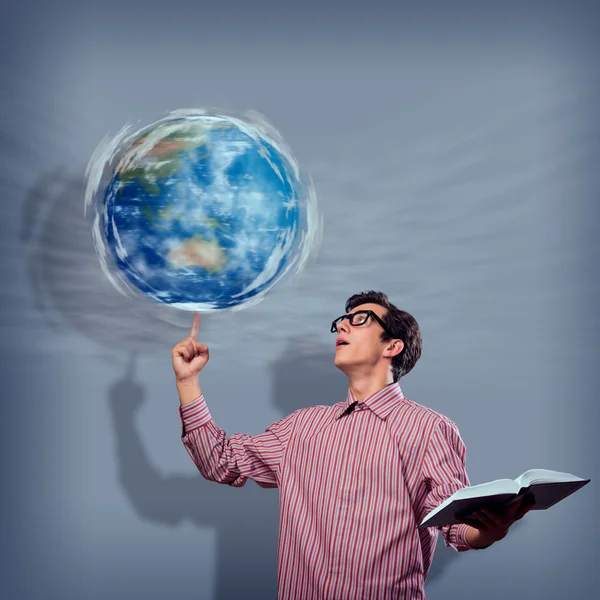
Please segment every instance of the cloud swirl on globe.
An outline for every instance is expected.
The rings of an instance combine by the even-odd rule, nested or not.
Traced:
[[[150,125],[136,129],[127,124],[114,138],[107,137],[100,143],[87,166],[84,212],[92,211],[92,234],[102,270],[117,290],[128,296],[142,296],[178,309],[207,311],[238,310],[260,302],[268,291],[286,275],[297,276],[311,257],[315,258],[322,236],[322,222],[311,178],[301,179],[299,165],[279,133],[257,112],[238,117],[218,111],[196,109],[174,111]]]

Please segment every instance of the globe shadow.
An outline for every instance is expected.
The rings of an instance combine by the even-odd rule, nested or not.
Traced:
[[[164,351],[165,345],[171,346],[183,327],[189,327],[190,316],[189,312],[175,310],[155,302],[143,302],[119,293],[112,285],[102,271],[92,238],[90,217],[84,216],[83,204],[84,190],[84,169],[73,173],[63,168],[58,168],[52,172],[39,177],[23,202],[19,238],[25,250],[27,274],[32,289],[36,309],[44,316],[44,322],[56,331],[63,331],[70,326],[103,347],[112,358],[120,351],[148,354]]]

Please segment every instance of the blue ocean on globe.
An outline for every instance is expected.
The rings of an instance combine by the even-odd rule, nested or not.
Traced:
[[[301,182],[297,162],[279,135],[264,121],[256,122],[197,110],[194,114],[171,113],[168,117],[136,132],[125,131],[100,149],[88,167],[87,205],[96,193],[96,217],[93,230],[96,248],[106,274],[119,291],[140,293],[155,301],[185,310],[217,310],[239,308],[252,301],[257,302],[294,265],[298,273],[317,241],[319,228],[314,191]],[[100,190],[99,175],[110,164],[107,186]]]

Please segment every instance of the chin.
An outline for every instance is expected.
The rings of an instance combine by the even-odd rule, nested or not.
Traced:
[[[340,363],[335,362],[334,364],[336,368],[342,372],[342,373],[347,374],[347,370],[344,366],[339,364]]]
[[[346,362],[342,360],[336,355],[334,358],[334,363],[336,367],[343,371],[345,370],[343,369],[347,366],[347,362]]]

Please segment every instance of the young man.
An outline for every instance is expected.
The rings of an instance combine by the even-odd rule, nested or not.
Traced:
[[[430,567],[438,532],[436,528],[417,529],[424,516],[459,488],[469,485],[465,464],[466,450],[455,423],[441,414],[405,398],[397,381],[412,370],[421,354],[421,334],[415,318],[391,304],[384,293],[371,291],[353,295],[345,305],[346,314],[334,320],[331,329],[336,334],[335,365],[349,377],[349,388],[345,401],[301,409],[273,424],[258,436],[236,433],[229,437],[212,419],[200,389],[198,375],[209,359],[209,347],[198,342],[199,315],[195,313],[190,335],[171,350],[183,427],[181,440],[198,469],[207,480],[236,487],[243,486],[249,477],[262,487],[279,487],[280,511],[278,562],[278,600],[370,600],[424,600],[424,583]],[[512,524],[529,510],[529,505],[514,504],[503,512],[481,511],[476,520],[439,528],[446,544],[458,551],[484,548],[503,538]]]

